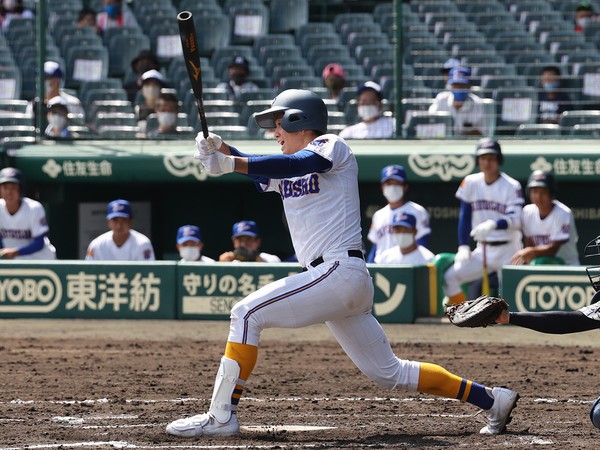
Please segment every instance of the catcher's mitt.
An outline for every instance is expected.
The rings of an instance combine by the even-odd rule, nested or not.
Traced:
[[[485,327],[489,325],[493,325],[504,309],[508,309],[508,305],[505,300],[499,297],[494,297],[483,295],[476,299],[466,301],[456,305],[449,306],[445,312],[451,322],[458,327]]]

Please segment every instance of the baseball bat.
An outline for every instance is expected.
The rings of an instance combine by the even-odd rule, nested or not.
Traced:
[[[188,74],[197,105],[202,131],[205,138],[208,138],[209,134],[206,118],[203,100],[201,69],[200,58],[197,43],[195,27],[191,11],[182,11],[178,13],[177,18],[184,58]]]
[[[483,273],[481,293],[483,295],[490,295],[489,275],[487,268],[487,263],[486,250],[487,244],[484,240],[482,243],[483,263]]]

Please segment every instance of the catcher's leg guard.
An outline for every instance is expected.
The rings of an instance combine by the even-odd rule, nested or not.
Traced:
[[[232,405],[232,395],[237,384],[243,386],[245,382],[239,378],[240,370],[240,366],[236,361],[224,356],[222,357],[220,366],[216,378],[209,412],[219,423],[227,423],[231,417],[232,412],[237,411],[237,405]]]

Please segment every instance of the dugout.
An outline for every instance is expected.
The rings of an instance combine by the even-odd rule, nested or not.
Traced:
[[[26,194],[44,203],[50,226],[50,239],[56,247],[60,259],[82,259],[80,238],[81,228],[89,226],[88,219],[99,221],[106,231],[103,215],[106,203],[117,198],[125,198],[136,205],[141,213],[133,227],[149,233],[159,259],[176,259],[175,236],[178,227],[189,222],[202,228],[206,255],[216,257],[231,246],[230,236],[232,223],[244,219],[256,220],[261,230],[264,250],[286,258],[294,253],[284,222],[280,198],[275,193],[260,194],[246,177],[235,174],[219,177],[207,176],[201,172],[199,162],[193,159],[193,143],[186,141],[46,141],[3,152],[3,165],[13,165],[23,171],[26,181]],[[426,141],[386,140],[382,141],[350,141],[351,146],[358,159],[363,233],[365,244],[372,214],[386,203],[378,187],[381,168],[389,164],[402,164],[407,170],[410,186],[407,198],[425,206],[431,214],[432,237],[429,246],[434,253],[456,251],[458,204],[454,196],[461,179],[476,170],[474,154],[476,140]],[[524,185],[531,171],[536,169],[553,170],[558,184],[558,198],[573,209],[579,234],[580,254],[588,241],[599,234],[600,200],[596,194],[600,174],[600,142],[595,140],[541,141],[501,140],[505,161],[502,169]],[[248,153],[267,154],[280,152],[273,141],[235,141],[233,145]]]

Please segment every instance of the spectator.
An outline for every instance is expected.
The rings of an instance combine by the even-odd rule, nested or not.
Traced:
[[[136,75],[135,79],[125,83],[124,88],[127,92],[128,100],[133,103],[135,102],[136,96],[142,85],[142,75],[151,70],[160,71],[161,67],[157,57],[151,50],[142,50],[131,60],[131,66],[132,72]]]
[[[346,74],[344,70],[341,65],[334,63],[329,63],[323,70],[322,74],[324,86],[326,87],[329,93],[329,98],[336,100],[339,98],[341,92],[346,86]]]
[[[573,109],[570,96],[561,90],[561,73],[559,67],[555,66],[547,66],[542,69],[540,79],[542,89],[538,95],[538,123],[558,124],[563,112]]]
[[[220,262],[230,262],[234,261],[247,262],[263,262],[272,263],[281,262],[280,258],[275,255],[270,254],[260,251],[261,241],[259,230],[256,222],[244,220],[236,223],[233,226],[231,239],[234,247],[233,251],[229,251],[222,254],[218,257]]]
[[[78,17],[77,23],[77,27],[82,28],[89,27],[93,29],[98,35],[99,31],[96,20],[97,14],[95,10],[89,7],[85,7],[80,10]]]
[[[22,0],[2,0],[0,7],[0,25],[5,33],[12,19],[21,17],[24,18],[33,18],[34,16],[33,12],[29,9],[24,7]]]
[[[212,258],[202,255],[204,244],[202,240],[201,232],[199,227],[192,225],[184,225],[178,229],[177,236],[176,247],[183,261],[215,262]]]
[[[238,101],[242,92],[250,92],[258,90],[258,86],[253,82],[248,79],[250,72],[249,61],[244,56],[238,55],[233,58],[229,64],[227,72],[228,81],[219,83],[216,88],[226,92],[227,92],[231,100]]]
[[[416,239],[417,229],[416,227],[417,221],[414,215],[402,212],[394,214],[392,222],[392,235],[397,245],[382,252],[379,258],[375,258],[375,263],[388,264],[425,264],[433,260],[435,255],[425,247],[417,244]]]
[[[416,237],[417,244],[426,247],[431,233],[429,222],[429,214],[424,207],[407,199],[405,195],[408,190],[407,176],[404,167],[400,165],[390,165],[383,168],[381,172],[381,190],[387,201],[387,205],[374,213],[367,238],[373,243],[366,262],[375,262],[386,249],[393,248],[396,244],[392,234],[392,225],[393,216],[400,213],[408,213],[415,217],[417,230]]]
[[[162,92],[157,100],[155,110],[158,123],[158,128],[147,131],[146,136],[149,138],[155,138],[166,137],[178,134],[177,124],[179,111],[179,103],[176,95],[172,93]]]
[[[104,10],[97,15],[97,23],[98,29],[102,32],[107,29],[115,27],[129,27],[140,28],[132,12],[123,8],[122,0],[104,0]]]
[[[56,251],[47,237],[49,231],[43,206],[37,201],[24,196],[24,179],[22,173],[17,169],[10,167],[6,167],[0,171],[0,259],[56,259]]]
[[[470,91],[471,86],[470,81],[470,71],[468,68],[460,67],[450,70],[450,77],[448,81],[449,89],[438,94],[429,108],[429,112],[450,112],[453,118],[455,135],[475,135],[486,136],[489,132],[487,119],[484,106],[482,99]]]
[[[575,10],[575,32],[584,32],[587,25],[596,19],[594,11],[592,4],[588,1],[584,0],[577,4]]]
[[[145,130],[145,123],[147,116],[154,112],[157,105],[157,101],[160,95],[162,89],[165,85],[164,78],[159,71],[153,69],[143,73],[141,81],[141,96],[140,103],[135,106],[137,121],[143,123],[139,126]]]
[[[48,125],[45,131],[45,136],[56,138],[73,138],[77,136],[72,133],[68,125],[68,112],[67,105],[63,98],[59,96],[56,96],[48,101],[47,106],[47,119]]]
[[[382,139],[394,137],[395,132],[395,120],[393,117],[384,115],[383,97],[380,85],[372,81],[368,81],[358,86],[357,91],[357,112],[362,121],[345,128],[338,135],[345,139]]]
[[[123,261],[151,261],[155,260],[154,250],[148,237],[137,231],[131,228],[133,222],[132,217],[132,209],[130,204],[127,200],[117,199],[108,204],[106,219],[107,219],[110,230],[92,240],[88,247],[85,259],[99,261],[103,260],[108,261],[112,260]]]
[[[523,208],[521,223],[525,247],[514,254],[512,258],[512,264],[529,264],[534,259],[540,257],[556,257],[561,259],[568,265],[579,265],[579,259],[577,247],[578,236],[572,212],[566,205],[556,199],[556,185],[552,173],[536,170],[529,177],[526,190],[531,202]]]
[[[443,65],[441,70],[439,71],[442,73],[444,80],[445,85],[447,85],[450,77],[450,70],[461,66],[461,64],[460,60],[453,58],[449,58]]]

